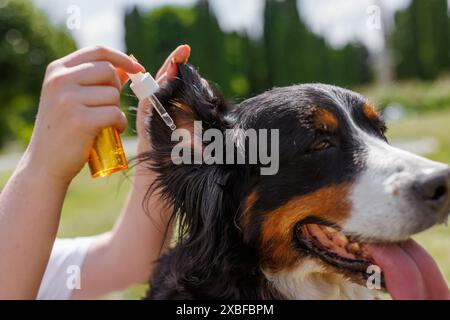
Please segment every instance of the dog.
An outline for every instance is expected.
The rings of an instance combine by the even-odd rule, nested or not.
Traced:
[[[431,161],[391,146],[385,136],[386,126],[379,112],[362,95],[346,89],[324,84],[303,84],[273,89],[234,106],[227,102],[213,85],[204,80],[192,65],[179,65],[179,76],[163,85],[156,95],[175,122],[176,126],[191,133],[191,139],[183,142],[203,151],[209,145],[204,140],[194,145],[204,131],[211,129],[221,132],[240,129],[279,130],[279,171],[272,175],[261,175],[262,163],[190,163],[174,164],[172,151],[179,141],[174,141],[171,131],[157,115],[148,117],[148,134],[154,149],[140,158],[158,175],[148,194],[156,192],[174,208],[172,218],[178,221],[178,243],[160,258],[150,283],[147,299],[373,299],[379,292],[367,287],[371,266],[382,267],[379,283],[381,290],[402,291],[394,278],[403,271],[420,278],[426,272],[420,262],[402,259],[403,254],[414,254],[416,244],[411,243],[410,236],[447,220],[450,210],[450,170],[447,165]],[[237,134],[231,139],[238,145],[245,145],[248,137]],[[194,130],[194,121],[202,121],[202,133]],[[405,291],[415,285],[403,285]]]

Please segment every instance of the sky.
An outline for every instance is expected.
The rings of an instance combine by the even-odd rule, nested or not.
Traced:
[[[410,0],[298,0],[301,16],[311,29],[316,33],[324,36],[331,45],[338,47],[355,40],[363,42],[374,53],[383,47],[382,29],[376,27],[373,5],[377,5],[383,13],[387,24],[391,21],[394,12],[407,6]],[[123,14],[136,4],[142,11],[168,4],[184,6],[192,6],[197,0],[96,0],[32,0],[35,4],[45,12],[54,24],[67,25],[74,13],[78,14],[80,23],[76,25],[72,24],[69,31],[74,37],[79,47],[100,44],[121,50],[125,50],[124,39]],[[258,37],[262,31],[262,19],[264,7],[264,0],[210,0],[211,6],[218,18],[221,27],[225,30],[246,30],[251,36]],[[368,20],[372,22],[371,27],[367,26]]]

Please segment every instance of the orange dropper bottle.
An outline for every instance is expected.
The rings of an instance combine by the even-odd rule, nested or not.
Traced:
[[[94,178],[99,177],[104,177],[116,172],[128,169],[128,164],[122,144],[119,134],[116,128],[110,127],[102,129],[96,137],[92,148],[89,155],[89,161],[88,161],[92,177]]]
[[[118,130],[112,127],[107,128],[103,128],[96,137],[92,148],[89,155],[89,161],[88,161],[92,177],[94,178],[99,177],[104,177],[116,172],[128,169],[128,165]]]

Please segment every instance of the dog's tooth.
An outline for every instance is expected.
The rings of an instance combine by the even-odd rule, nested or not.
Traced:
[[[325,226],[323,226],[323,228],[326,232],[334,235],[335,234],[339,232],[335,229],[331,227]]]
[[[352,243],[347,246],[347,249],[350,253],[355,254],[360,252],[360,247],[358,243]]]
[[[334,237],[334,239],[337,245],[341,247],[345,247],[349,242],[348,238],[343,234],[341,233],[337,233]]]

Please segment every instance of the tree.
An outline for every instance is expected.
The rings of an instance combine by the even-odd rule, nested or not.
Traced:
[[[415,77],[425,79],[432,79],[437,77],[443,69],[448,69],[449,65],[449,35],[448,8],[446,0],[412,0],[410,6],[404,10],[397,13],[395,17],[395,30],[393,36],[393,46],[396,63],[396,72],[398,78],[404,78]]]
[[[342,48],[331,48],[324,39],[310,31],[300,18],[296,0],[286,0],[281,2],[274,0],[266,0],[266,5],[264,13],[264,33],[263,38],[270,85],[283,86],[295,83],[314,82],[325,82],[348,86],[369,81],[370,77],[368,62],[368,52],[364,47],[358,44],[350,44]]]
[[[224,94],[237,100],[259,93],[272,87],[304,82],[329,82],[344,85],[353,85],[368,81],[370,74],[367,62],[368,54],[365,48],[356,44],[350,44],[346,47],[337,49],[329,46],[324,39],[312,33],[299,17],[296,0],[287,0],[283,2],[267,0],[264,15],[264,32],[261,38],[253,39],[243,32],[222,32],[216,17],[211,9],[207,0],[200,0],[191,8],[167,6],[158,8],[146,13],[141,13],[135,8],[125,16],[126,42],[128,51],[135,54],[138,58],[153,74],[168,54],[178,45],[184,43],[190,44],[193,50],[190,62],[199,68],[202,76],[219,84]]]
[[[5,40],[0,43],[0,69],[2,73],[0,80],[0,98],[2,102],[0,106],[3,115],[0,119],[0,145],[4,143],[7,138],[13,135],[25,141],[29,139],[36,114],[43,77],[48,63],[72,51],[76,48],[73,40],[61,29],[50,25],[45,16],[32,5],[30,1],[24,0],[9,0],[0,11],[0,37]]]

